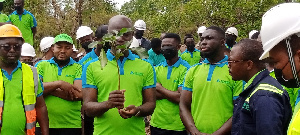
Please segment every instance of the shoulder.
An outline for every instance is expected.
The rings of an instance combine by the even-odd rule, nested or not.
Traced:
[[[30,12],[24,9],[24,11],[25,13],[30,15],[31,17],[35,18],[33,14]]]
[[[49,60],[41,60],[35,64],[35,67],[43,65],[50,64]]]
[[[191,67],[187,61],[181,59],[181,65],[182,65],[188,69]]]
[[[95,63],[96,65],[98,61],[100,64],[100,60],[99,62],[98,58],[96,58],[88,62],[83,66],[84,68],[85,69],[86,69],[95,65]]]

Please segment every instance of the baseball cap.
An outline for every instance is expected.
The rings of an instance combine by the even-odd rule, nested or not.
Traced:
[[[54,40],[54,44],[56,44],[58,42],[67,42],[73,45],[73,40],[69,35],[65,34],[60,34],[56,36]]]

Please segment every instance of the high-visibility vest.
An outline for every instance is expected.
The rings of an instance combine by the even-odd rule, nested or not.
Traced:
[[[26,135],[35,135],[36,119],[36,110],[35,108],[36,98],[38,87],[38,78],[37,69],[26,64],[22,63],[22,93],[23,103],[23,107],[25,111],[26,120],[26,124],[25,129]],[[3,80],[2,71],[0,70],[0,118],[0,134],[1,132],[3,111],[5,103],[4,96],[5,87],[4,84]]]
[[[296,113],[290,124],[289,130],[288,131],[288,135],[300,135],[300,108]],[[298,104],[300,104],[299,102]]]

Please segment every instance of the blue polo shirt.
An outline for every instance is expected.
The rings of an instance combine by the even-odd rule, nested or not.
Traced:
[[[9,15],[9,22],[10,22],[14,25],[18,27],[22,33],[24,39],[26,43],[30,43],[28,44],[33,45],[34,41],[33,40],[33,34],[31,28],[33,28],[37,26],[37,22],[34,16],[28,11],[24,9],[24,11],[22,15],[20,15],[15,11]]]
[[[95,48],[93,48],[93,50],[85,55],[82,59],[80,59],[78,63],[82,64],[83,65],[84,65],[88,62],[96,58],[98,58],[97,54],[95,52]]]
[[[158,56],[152,49],[152,47],[148,52],[149,57],[148,60],[150,60],[152,62],[154,66],[156,66],[165,61],[165,57],[160,53]]]

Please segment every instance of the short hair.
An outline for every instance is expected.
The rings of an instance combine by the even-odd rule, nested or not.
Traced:
[[[240,52],[242,55],[242,59],[245,60],[249,60],[253,61],[258,68],[265,68],[265,66],[264,61],[258,59],[260,58],[260,57],[263,53],[264,52],[262,44],[258,41],[250,39],[243,39],[235,45],[234,46],[238,47],[238,45],[241,49]]]
[[[103,37],[104,35],[108,33],[108,25],[103,25],[99,26],[95,32],[95,37],[97,37],[99,39]]]
[[[179,45],[181,43],[181,39],[179,35],[174,33],[167,33],[163,38],[163,39],[168,38],[174,38],[176,42],[177,41]]]
[[[251,39],[257,39],[260,33],[261,32],[258,32],[254,33],[251,37]]]
[[[186,39],[189,38],[193,38],[194,39],[193,35],[191,34],[186,34],[184,38],[184,45],[186,43]]]
[[[225,39],[225,31],[221,28],[217,26],[211,26],[206,29],[207,30],[209,29],[217,31],[218,34],[220,38]]]
[[[159,47],[160,49],[162,41],[158,38],[153,38],[151,41],[151,48],[158,48]]]

